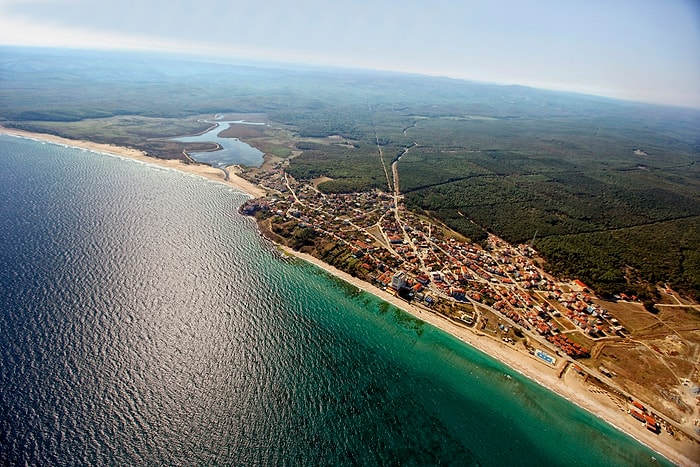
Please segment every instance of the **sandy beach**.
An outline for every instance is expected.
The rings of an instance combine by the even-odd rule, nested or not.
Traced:
[[[224,171],[205,164],[187,164],[179,160],[160,159],[148,156],[142,151],[130,148],[81,140],[74,140],[48,134],[42,134],[4,127],[0,126],[0,134],[12,135],[85,149],[92,151],[124,157],[159,166],[178,170],[202,176],[231,186],[242,192],[254,197],[260,197],[265,195],[265,191],[261,188],[236,175],[238,167],[232,166],[227,167],[229,176],[226,181]]]
[[[482,332],[461,326],[422,307],[413,305],[373,285],[358,279],[325,263],[310,255],[298,252],[283,246],[279,246],[283,251],[315,265],[320,268],[373,295],[450,334],[503,363],[509,367],[607,422],[663,455],[678,465],[689,466],[697,466],[700,458],[700,446],[691,440],[679,441],[664,431],[659,434],[651,433],[627,413],[627,407],[618,405],[604,392],[585,382],[581,376],[570,368],[559,377],[565,362],[561,358],[555,368],[550,366],[525,351],[519,350]]]
[[[691,440],[677,440],[663,430],[658,434],[654,434],[645,429],[627,413],[627,407],[583,380],[581,376],[570,368],[562,372],[566,362],[559,358],[556,367],[549,366],[522,349],[518,349],[480,331],[461,326],[426,309],[409,303],[381,289],[334,268],[311,256],[284,247],[280,247],[287,253],[313,264],[359,288],[384,300],[420,319],[448,333],[505,364],[509,367],[592,413],[660,453],[678,465],[700,466],[700,444]],[[236,175],[236,167],[228,167],[229,179],[225,180],[224,171],[202,164],[186,164],[178,160],[163,160],[147,156],[142,151],[111,145],[68,139],[46,134],[39,134],[0,126],[0,133],[60,144],[133,159],[143,162],[199,175],[228,185],[253,197],[265,196],[264,190]]]

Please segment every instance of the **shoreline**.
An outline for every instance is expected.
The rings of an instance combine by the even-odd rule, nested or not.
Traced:
[[[700,451],[700,446],[693,446],[690,441],[663,442],[658,436],[664,436],[664,440],[671,441],[670,436],[662,430],[660,434],[656,435],[643,428],[625,411],[616,406],[606,393],[588,390],[586,385],[576,373],[571,371],[570,365],[564,369],[563,359],[555,366],[549,366],[527,353],[515,349],[473,328],[466,328],[421,307],[413,305],[371,284],[356,278],[308,254],[297,251],[282,245],[275,244],[282,252],[307,262],[384,301],[389,303],[416,318],[445,332],[503,364],[507,367],[600,419],[678,465],[687,466],[698,466],[693,460]]]
[[[200,163],[187,164],[178,159],[161,159],[147,155],[140,150],[108,144],[98,143],[82,140],[75,140],[44,133],[37,133],[0,126],[0,134],[30,139],[83,149],[103,154],[122,157],[157,166],[181,171],[186,173],[198,175],[230,186],[247,195],[255,198],[264,196],[266,192],[261,188],[238,176],[237,166],[225,166],[226,172],[219,168],[215,168],[209,165]],[[225,176],[228,171],[228,180]]]
[[[307,262],[389,303],[419,319],[449,334],[567,400],[590,413],[679,465],[700,465],[692,459],[700,459],[700,445],[691,440],[676,440],[662,430],[660,434],[654,434],[643,428],[621,407],[615,405],[613,400],[604,392],[593,391],[576,373],[571,371],[564,359],[560,359],[555,367],[545,364],[526,352],[521,351],[472,328],[466,328],[423,308],[409,303],[367,282],[363,281],[335,268],[308,254],[299,252],[278,244],[274,244],[283,252]],[[222,170],[203,164],[186,164],[179,160],[160,159],[146,155],[143,151],[124,147],[81,140],[74,140],[47,134],[37,133],[0,126],[0,134],[30,139],[83,149],[103,154],[121,157],[197,175],[228,185],[245,194],[255,198],[264,196],[266,191],[236,175],[236,166],[228,166],[229,176],[227,181]]]

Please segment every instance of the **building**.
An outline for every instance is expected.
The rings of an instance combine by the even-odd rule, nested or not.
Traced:
[[[406,287],[407,283],[406,273],[403,271],[399,271],[392,277],[391,286],[393,288],[396,290],[399,290]]]

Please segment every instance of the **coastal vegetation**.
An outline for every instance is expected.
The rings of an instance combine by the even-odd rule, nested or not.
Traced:
[[[233,135],[253,142],[275,160],[286,160],[286,172],[300,180],[321,179],[317,189],[329,194],[391,189],[385,170],[397,159],[401,193],[410,210],[438,219],[473,241],[482,242],[490,231],[514,244],[528,243],[536,249],[548,270],[564,277],[577,278],[605,297],[623,293],[658,301],[658,287],[671,287],[696,300],[700,297],[700,117],[699,111],[643,105],[581,95],[547,92],[515,86],[495,86],[447,79],[373,72],[234,65],[200,61],[183,62],[171,57],[5,48],[0,59],[0,115],[3,125],[138,148],[161,158],[182,158],[182,149],[203,150],[207,145],[187,146],[164,138],[203,131],[210,125],[198,120],[218,114],[252,114],[268,123],[268,127],[236,129],[250,134]]]

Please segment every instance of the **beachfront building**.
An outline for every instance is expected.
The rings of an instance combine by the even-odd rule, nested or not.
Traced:
[[[407,286],[407,279],[405,271],[399,271],[392,277],[391,286],[394,289],[398,291]]]

